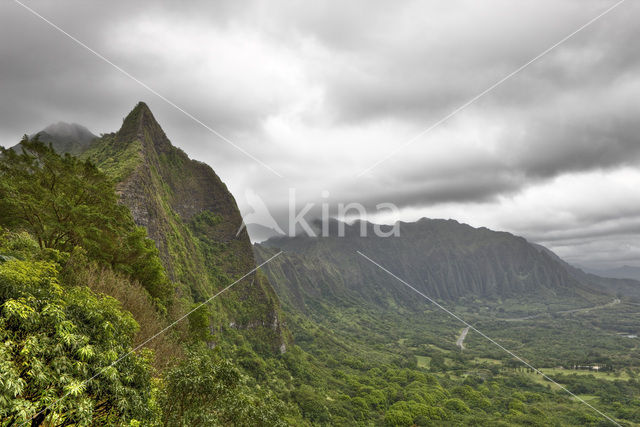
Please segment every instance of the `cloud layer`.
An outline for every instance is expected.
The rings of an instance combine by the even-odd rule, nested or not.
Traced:
[[[359,178],[356,174],[380,160],[425,129],[613,4],[606,0],[536,1],[471,1],[390,3],[377,1],[303,3],[292,1],[262,2],[148,2],[141,4],[119,1],[98,5],[66,0],[61,2],[28,1],[31,7],[284,175],[280,179],[21,7],[8,1],[0,5],[0,118],[0,145],[12,145],[22,136],[61,120],[85,124],[95,133],[113,131],[138,100],[146,100],[176,146],[213,167],[237,196],[241,208],[246,210],[245,191],[250,189],[263,198],[279,220],[287,217],[289,187],[297,188],[297,202],[321,201],[322,190],[330,191],[330,203],[358,201],[373,209],[379,202],[394,202],[402,209],[402,220],[426,216],[448,216],[475,224],[509,230],[550,246],[570,261],[607,267],[622,264],[640,265],[637,243],[640,208],[636,193],[640,183],[640,56],[638,52],[640,5],[628,1],[439,127],[410,144]]]

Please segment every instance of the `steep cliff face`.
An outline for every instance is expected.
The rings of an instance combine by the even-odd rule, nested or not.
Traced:
[[[191,159],[182,151],[172,145],[146,104],[140,102],[125,119],[119,132],[105,135],[94,143],[81,156],[90,159],[118,182],[117,189],[122,203],[129,207],[137,224],[145,227],[159,249],[162,260],[172,280],[179,284],[180,298],[188,304],[203,301],[254,268],[255,263],[248,235],[244,232],[236,237],[236,232],[241,223],[241,217],[234,199],[225,185],[208,165]],[[209,312],[211,331],[214,335],[228,328],[251,330],[250,337],[258,346],[266,343],[274,349],[284,348],[286,333],[281,326],[279,302],[269,282],[258,273],[254,273],[233,287],[229,292],[213,301]]]
[[[521,238],[508,233],[491,231],[485,228],[478,229],[453,221],[423,219],[414,223],[400,223],[400,237],[375,237],[371,224],[367,224],[369,237],[359,237],[359,224],[347,226],[346,237],[311,238],[304,236],[292,238],[274,238],[254,247],[258,258],[268,257],[277,247],[286,253],[264,268],[268,276],[276,286],[281,299],[303,310],[322,301],[331,301],[341,305],[366,302],[381,306],[392,306],[399,304],[410,307],[416,304],[416,295],[356,253],[361,251],[430,296],[442,299],[455,299],[467,296],[495,298],[530,296],[543,300],[561,297],[583,299],[598,293],[591,285],[582,281],[551,256]]]

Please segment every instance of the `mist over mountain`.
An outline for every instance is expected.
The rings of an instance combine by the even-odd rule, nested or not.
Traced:
[[[58,122],[48,126],[40,131],[30,135],[30,139],[38,135],[39,140],[45,143],[50,143],[58,153],[68,153],[74,155],[82,153],[98,136],[94,135],[91,131],[84,126],[74,123]],[[15,149],[19,148],[20,143],[11,148]]]
[[[251,223],[246,225],[246,229],[250,237],[252,242],[262,242],[267,240],[271,238],[282,236],[282,234],[278,231],[273,228],[263,226],[263,225]]]

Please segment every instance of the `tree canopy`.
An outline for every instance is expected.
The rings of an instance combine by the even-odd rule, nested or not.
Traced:
[[[89,425],[117,420],[145,420],[151,417],[150,371],[148,356],[133,353],[120,361],[116,367],[110,365],[131,351],[131,340],[138,326],[130,314],[122,311],[118,302],[111,297],[98,297],[85,287],[62,288],[58,280],[58,268],[54,262],[16,259],[0,263],[0,340],[4,343],[0,348],[0,417],[9,423],[31,421],[31,425]]]
[[[166,276],[153,241],[148,239],[144,228],[136,226],[128,209],[119,203],[113,184],[104,174],[89,161],[83,161],[67,154],[63,156],[56,153],[53,148],[42,143],[35,136],[31,141],[26,135],[20,145],[21,153],[0,147],[0,226],[25,230],[35,237],[41,249],[49,248],[70,252],[77,246],[81,246],[91,258],[107,264],[116,269],[127,273],[140,282],[159,303],[166,304],[170,298],[172,288]]]

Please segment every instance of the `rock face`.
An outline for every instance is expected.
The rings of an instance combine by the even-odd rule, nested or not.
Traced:
[[[346,227],[346,237],[338,237],[333,232],[330,237],[312,238],[305,236],[274,238],[254,246],[258,259],[268,257],[276,248],[284,250],[285,254],[266,266],[265,270],[271,282],[276,284],[278,294],[283,301],[304,310],[310,305],[316,305],[326,301],[342,305],[366,302],[381,306],[393,306],[397,304],[410,307],[416,304],[416,295],[355,252],[360,251],[433,298],[452,300],[465,296],[491,298],[530,296],[544,300],[561,296],[582,299],[601,294],[595,285],[574,274],[549,253],[513,234],[472,227],[452,220],[435,220],[423,219],[414,223],[400,223],[400,237],[375,237],[371,223],[367,225],[367,237],[360,237],[358,223]]]
[[[181,299],[200,303],[256,267],[249,238],[246,232],[236,235],[242,219],[235,201],[225,185],[208,165],[191,159],[181,150],[173,146],[147,106],[141,102],[126,117],[120,130],[96,140],[82,156],[90,159],[118,182],[117,191],[123,204],[129,207],[137,224],[145,227],[159,249],[162,260],[172,280],[180,284]],[[210,321],[212,331],[223,330],[232,322],[237,330],[252,329],[252,337],[260,346],[266,342],[276,352],[286,341],[286,331],[281,325],[278,299],[268,281],[258,273],[254,273],[234,286],[229,292],[213,301]]]

